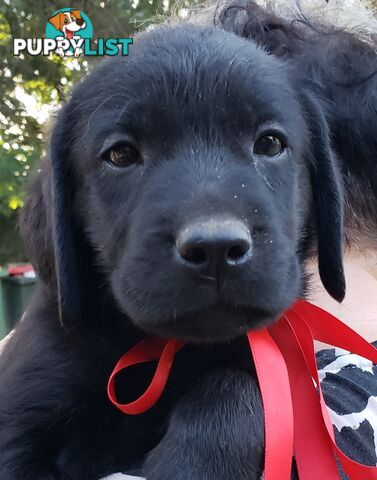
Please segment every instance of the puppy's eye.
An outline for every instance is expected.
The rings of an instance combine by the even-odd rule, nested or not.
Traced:
[[[285,147],[284,143],[280,138],[272,134],[268,134],[270,135],[265,135],[261,137],[255,142],[254,147],[254,154],[272,157],[280,154],[284,151]]]
[[[68,18],[65,18],[64,21],[65,24],[68,24],[69,22]]]
[[[106,160],[112,165],[118,167],[127,167],[137,163],[141,163],[141,158],[140,153],[136,147],[129,143],[124,143],[115,147],[114,147],[107,152],[105,156]]]

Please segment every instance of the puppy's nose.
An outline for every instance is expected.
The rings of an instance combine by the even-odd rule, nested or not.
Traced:
[[[77,25],[82,26],[84,24],[84,20],[80,18],[81,19],[76,19],[76,21]]]
[[[250,232],[246,225],[242,222],[236,219],[211,219],[207,220],[196,221],[185,226],[177,236],[176,241],[177,249],[181,258],[185,261],[188,266],[198,268],[203,274],[213,276],[218,274],[219,270],[230,267],[236,267],[245,263],[250,259],[252,251],[252,242]]]

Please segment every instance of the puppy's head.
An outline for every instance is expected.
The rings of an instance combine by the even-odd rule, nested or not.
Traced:
[[[314,223],[318,234],[320,268],[324,285],[334,297],[341,299],[344,289],[341,260],[342,218],[339,187],[325,119],[318,103],[312,96],[298,87],[298,82],[284,64],[249,42],[215,28],[187,26],[161,28],[138,37],[130,56],[107,61],[77,87],[70,102],[59,115],[50,146],[50,160],[52,167],[52,214],[55,272],[63,322],[76,322],[86,309],[85,300],[94,300],[99,293],[82,294],[95,267],[105,273],[105,281],[120,310],[139,327],[154,334],[200,341],[227,340],[274,321],[303,291],[303,250]]]
[[[69,10],[71,11],[57,13],[57,14],[49,18],[49,22],[58,30],[62,31],[68,39],[73,38],[74,34],[78,31],[86,27],[86,23],[82,17],[80,10]]]

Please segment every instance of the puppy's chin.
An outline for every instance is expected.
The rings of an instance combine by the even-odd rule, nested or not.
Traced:
[[[212,343],[227,342],[243,335],[248,331],[262,328],[271,324],[279,318],[284,310],[274,311],[265,310],[260,308],[229,306],[224,304],[218,304],[208,308],[189,312],[166,321],[158,321],[151,323],[143,322],[137,325],[147,332],[153,335],[168,338],[172,338],[194,343]]]

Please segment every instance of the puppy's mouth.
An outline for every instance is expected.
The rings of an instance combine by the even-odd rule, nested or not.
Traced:
[[[75,32],[66,28],[66,38],[68,39],[72,39],[74,36]]]
[[[72,39],[77,32],[82,29],[85,28],[84,22],[80,23],[80,24],[76,22],[77,23],[72,23],[70,26],[70,28],[66,27],[65,28],[65,34],[67,39]]]
[[[175,316],[167,321],[162,321],[157,323],[140,325],[143,329],[152,334],[163,337],[178,339],[195,343],[210,343],[225,342],[234,339],[243,335],[249,330],[262,328],[269,325],[279,318],[282,312],[269,310],[258,307],[238,306],[220,303],[203,309],[195,310],[179,315]]]

